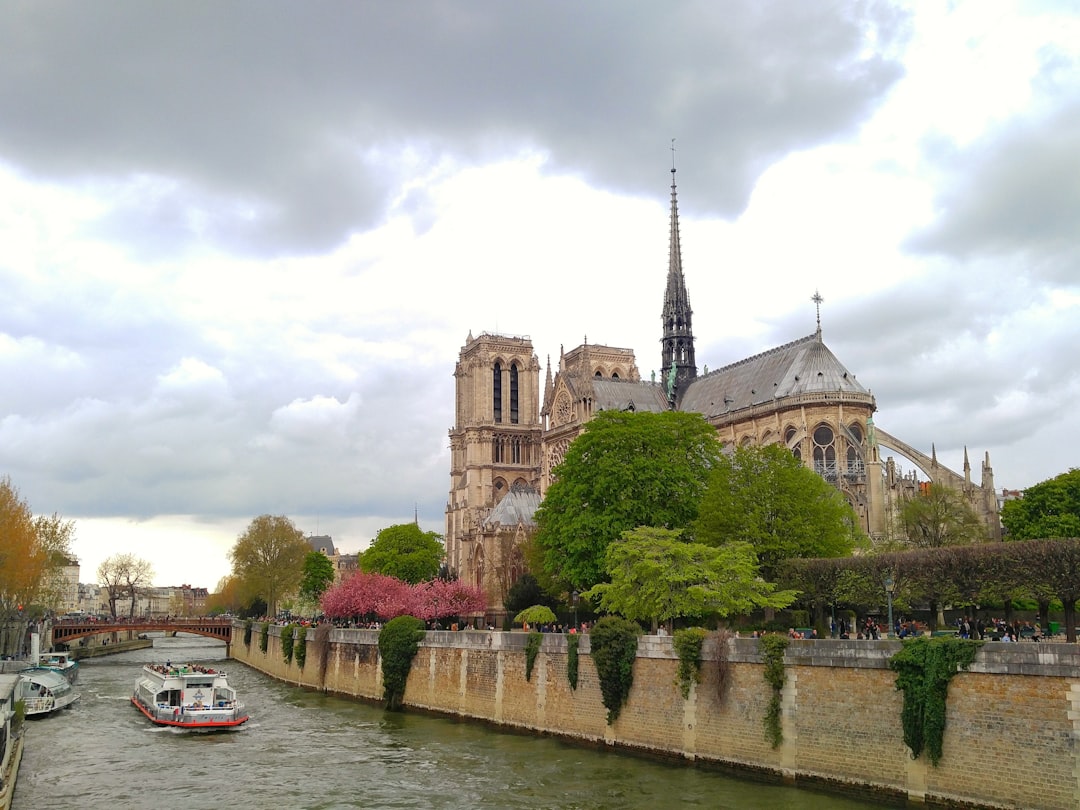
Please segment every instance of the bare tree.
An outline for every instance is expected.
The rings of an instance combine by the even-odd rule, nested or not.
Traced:
[[[99,583],[107,590],[110,613],[117,619],[117,603],[123,600],[129,600],[128,617],[134,614],[139,588],[148,586],[153,576],[151,564],[147,561],[136,557],[128,552],[107,557],[98,567],[97,574]]]

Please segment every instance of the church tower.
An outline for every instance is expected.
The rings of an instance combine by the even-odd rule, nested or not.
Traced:
[[[538,488],[541,453],[541,423],[539,413],[539,362],[529,338],[485,333],[475,338],[470,332],[455,369],[455,425],[450,430],[451,469],[445,541],[448,567],[465,581],[480,585],[484,576],[483,553],[479,539],[482,527],[491,512],[514,487]]]
[[[675,178],[676,169],[673,164],[672,170],[669,257],[669,266],[662,313],[663,336],[662,341],[662,382],[668,394],[670,404],[674,407],[680,401],[690,382],[697,377],[694,342],[692,331],[692,311],[690,307],[682,267]]]

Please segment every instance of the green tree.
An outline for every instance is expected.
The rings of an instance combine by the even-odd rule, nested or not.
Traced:
[[[335,579],[335,572],[332,561],[324,554],[318,551],[309,551],[304,559],[299,590],[299,596],[304,602],[317,605],[322,595]]]
[[[266,600],[268,616],[276,615],[279,600],[296,590],[300,582],[304,560],[310,548],[301,531],[285,516],[262,515],[252,520],[245,532],[238,536],[236,543],[229,553],[234,575],[242,582],[246,592]]]
[[[717,547],[681,540],[679,531],[640,527],[623,533],[622,541],[609,545],[606,554],[606,569],[611,582],[594,585],[585,595],[590,598],[598,598],[602,609],[635,620],[651,621],[653,626],[677,618],[696,618],[711,614],[723,616],[747,612],[759,607],[783,608],[792,603],[797,595],[795,591],[776,591],[775,586],[758,578],[757,561],[752,547],[745,543],[730,543]]]
[[[862,539],[853,510],[841,494],[818,475],[804,466],[783,446],[771,445],[763,447],[740,447],[730,456],[724,456],[714,469],[700,507],[700,515],[693,528],[697,542],[716,546],[733,542],[750,543],[756,552],[763,576],[772,581],[780,561],[791,558],[848,556]]]
[[[608,546],[619,540],[622,533],[642,525],[678,530],[687,527],[695,518],[711,470],[722,456],[715,430],[698,414],[674,412],[652,413],[602,411],[586,424],[583,433],[572,442],[537,513],[538,531],[535,542],[541,552],[545,570],[566,589],[583,590],[606,579],[605,556]]]
[[[524,573],[519,578],[510,588],[504,602],[504,608],[508,614],[514,614],[528,607],[535,605],[545,605],[550,608],[554,608],[558,605],[558,601],[543,590],[535,576],[530,573]]]
[[[1006,501],[1001,512],[1001,519],[1010,540],[1044,539],[1080,537],[1080,469],[1074,468],[1067,472],[1027,488],[1020,499]]]
[[[945,485],[932,483],[927,488],[902,504],[898,513],[900,523],[907,537],[908,545],[920,548],[937,548],[947,546],[959,546],[982,542],[988,539],[985,525],[964,498],[962,493]]]
[[[379,531],[369,548],[359,556],[358,563],[361,570],[368,573],[378,573],[414,584],[434,579],[438,574],[444,551],[441,535],[431,531],[423,532],[415,522],[390,526]]]

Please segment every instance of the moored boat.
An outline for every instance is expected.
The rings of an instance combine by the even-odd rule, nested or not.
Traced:
[[[73,659],[70,653],[65,651],[40,654],[37,667],[53,670],[63,675],[71,684],[77,680],[79,664]]]
[[[235,689],[229,686],[225,672],[202,666],[190,664],[182,666],[147,664],[137,680],[131,702],[154,724],[190,729],[224,729],[237,727],[248,720],[244,705],[238,701]]]
[[[45,715],[64,708],[77,701],[81,696],[74,692],[72,685],[63,674],[48,668],[34,667],[19,672],[21,679],[18,688],[19,700],[24,701],[26,717]]]

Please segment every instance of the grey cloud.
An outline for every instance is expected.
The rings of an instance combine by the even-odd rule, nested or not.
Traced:
[[[882,4],[738,3],[685,2],[660,6],[595,3],[522,4],[459,2],[437,4],[192,2],[171,6],[130,2],[64,5],[28,1],[16,4],[0,31],[0,155],[34,176],[127,179],[144,174],[176,181],[154,211],[139,213],[122,203],[102,227],[110,233],[149,223],[145,250],[174,245],[193,231],[191,209],[210,221],[210,240],[256,252],[316,250],[338,244],[350,231],[378,222],[388,201],[387,189],[398,168],[377,159],[378,152],[410,145],[433,163],[445,155],[467,162],[539,149],[555,170],[576,172],[610,189],[655,195],[669,137],[675,136],[698,182],[709,188],[703,213],[735,214],[743,208],[757,173],[787,152],[854,130],[901,74],[892,52],[906,33],[906,15]],[[870,39],[878,43],[877,54],[864,55]]]

